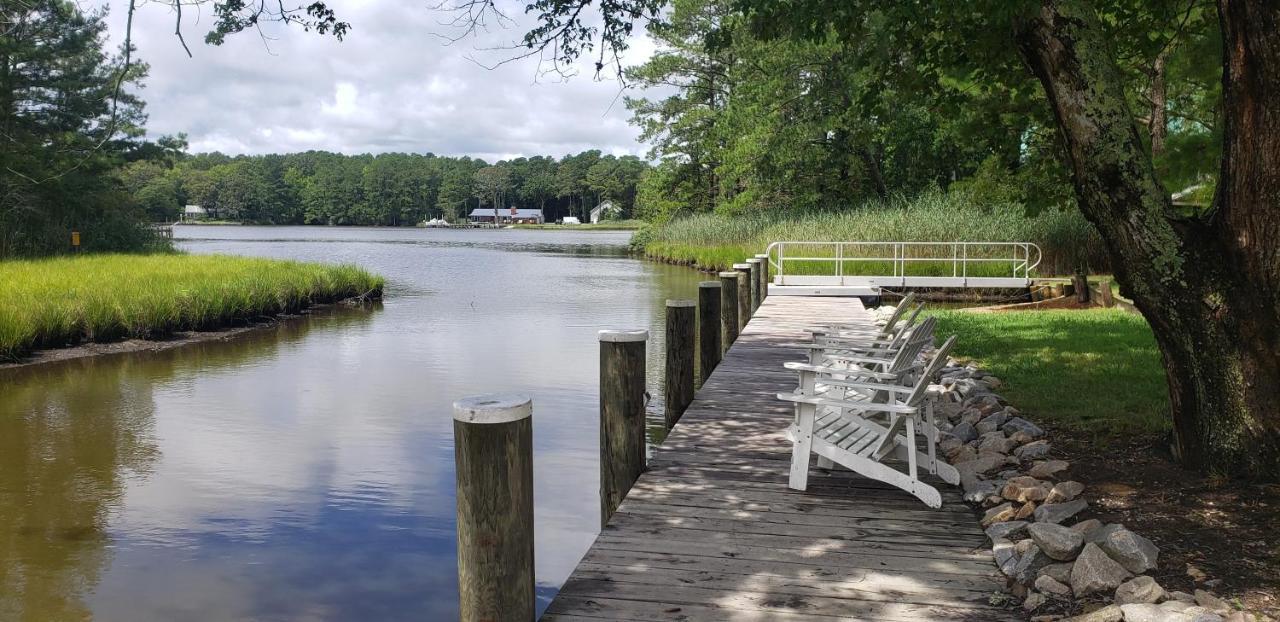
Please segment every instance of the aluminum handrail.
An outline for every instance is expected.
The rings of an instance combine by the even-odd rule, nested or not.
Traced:
[[[893,273],[884,277],[905,279],[907,265],[914,262],[952,263],[952,277],[968,279],[968,264],[995,263],[1010,263],[1010,277],[1028,279],[1042,259],[1042,252],[1037,244],[1029,242],[938,242],[776,241],[765,249],[773,276],[787,276],[786,264],[793,262],[831,262],[837,264],[833,276],[840,277],[845,276],[844,263],[864,261],[892,262]],[[793,255],[788,253],[788,247],[827,247],[833,249],[830,256]],[[867,248],[883,248],[893,254],[868,256],[850,255],[845,250],[850,247]],[[970,257],[970,249],[980,249],[987,251],[1008,249],[1009,255],[994,257],[986,256]],[[921,256],[911,250],[931,249],[936,256]]]

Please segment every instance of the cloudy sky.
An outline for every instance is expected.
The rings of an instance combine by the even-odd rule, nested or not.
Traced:
[[[399,151],[473,156],[492,159],[541,154],[557,156],[594,148],[618,155],[643,153],[614,80],[596,81],[589,66],[570,79],[541,76],[536,59],[519,60],[490,71],[483,67],[508,58],[509,52],[484,50],[517,41],[528,22],[514,5],[509,12],[521,22],[450,46],[438,35],[451,33],[442,22],[450,16],[428,9],[435,1],[331,0],[329,4],[353,29],[343,43],[295,28],[265,27],[266,39],[253,32],[240,33],[218,48],[202,42],[213,21],[209,7],[184,9],[184,34],[195,57],[187,58],[174,34],[174,16],[169,5],[143,2],[136,13],[133,38],[140,57],[152,67],[142,95],[147,103],[151,135],[187,132],[193,151],[219,151],[230,154],[281,153],[317,149],[351,153]],[[112,9],[110,20],[113,45],[123,40],[126,5],[121,1],[100,0]],[[638,38],[626,61],[640,62],[653,52],[651,43]]]

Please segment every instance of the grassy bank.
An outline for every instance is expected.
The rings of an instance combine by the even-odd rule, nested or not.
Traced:
[[[772,241],[1004,241],[1035,242],[1045,253],[1039,274],[1070,274],[1082,261],[1095,271],[1106,267],[1101,241],[1091,227],[1077,212],[1048,211],[1029,218],[1018,208],[983,209],[959,194],[935,191],[908,201],[873,203],[842,211],[805,214],[697,215],[647,227],[636,233],[633,244],[655,259],[719,270],[759,253]],[[912,274],[951,273],[951,263],[945,260],[934,265],[927,263],[912,264]],[[872,273],[884,270],[888,266],[848,263],[845,274]],[[1007,265],[992,266],[991,270],[1007,275]],[[831,264],[813,266],[814,270],[830,270]],[[803,271],[803,266],[788,265],[789,270]]]
[[[331,302],[358,296],[380,294],[383,280],[353,266],[330,266],[287,261],[235,257],[167,254],[163,255],[96,255],[38,260],[0,262],[0,359],[12,360],[35,349],[64,346],[80,342],[161,337],[176,331],[220,328],[260,317],[297,311],[312,304]]]
[[[958,334],[957,357],[970,357],[1005,383],[1000,392],[1018,408],[1047,423],[1066,426],[1103,437],[1115,434],[1160,432],[1170,429],[1168,396],[1160,357],[1150,329],[1141,316],[1114,309],[974,313],[958,310],[937,311],[939,335]]]

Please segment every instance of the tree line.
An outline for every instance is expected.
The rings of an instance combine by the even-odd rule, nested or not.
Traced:
[[[255,224],[299,224],[405,226],[431,219],[462,220],[475,208],[539,208],[550,222],[570,215],[582,218],[601,201],[611,200],[625,217],[632,213],[638,184],[649,165],[634,156],[615,157],[591,150],[557,159],[543,156],[505,160],[491,164],[476,158],[397,153],[349,155],[318,151],[280,155],[234,156],[212,153],[134,161],[118,172],[124,186],[153,221],[176,221],[184,205],[199,205],[207,210],[209,218]]]
[[[785,13],[781,2],[729,0],[674,0],[647,26],[659,49],[647,62],[622,72],[633,85],[669,89],[665,98],[632,97],[625,100],[659,164],[641,186],[640,213],[649,218],[664,218],[680,212],[778,210],[786,211],[841,210],[893,195],[914,195],[931,186],[946,188],[958,184],[986,204],[1019,204],[1031,210],[1077,208],[1054,113],[1016,54],[998,54],[1012,49],[995,15],[958,19],[955,25],[974,29],[971,49],[954,37],[935,31],[951,13],[942,10],[936,23],[914,10],[884,13],[855,4],[809,2],[798,8],[823,6],[852,21],[842,27]],[[1216,12],[1202,2],[1176,8],[1155,2],[1114,17],[1124,97],[1138,110],[1135,121],[1155,167],[1172,191],[1202,184],[1190,202],[1208,205],[1221,156],[1221,69]],[[877,19],[900,20],[901,30],[880,33],[871,24]],[[938,48],[908,43],[939,38]]]

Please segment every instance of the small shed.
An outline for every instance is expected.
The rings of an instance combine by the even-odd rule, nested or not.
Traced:
[[[621,213],[621,208],[617,206],[611,201],[606,200],[602,202],[590,211],[590,223],[597,224],[602,220],[608,220],[618,217]]]
[[[206,209],[198,205],[187,205],[183,207],[182,217],[182,221],[185,222],[197,220],[202,220],[208,217],[208,213]]]

